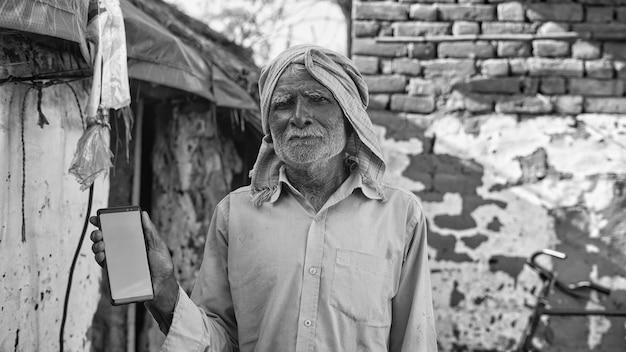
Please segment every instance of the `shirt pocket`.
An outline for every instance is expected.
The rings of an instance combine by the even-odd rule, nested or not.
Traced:
[[[391,286],[391,270],[392,264],[391,260],[360,252],[342,249],[337,249],[333,276],[330,306],[354,321],[362,324],[376,326],[390,326],[389,305]]]

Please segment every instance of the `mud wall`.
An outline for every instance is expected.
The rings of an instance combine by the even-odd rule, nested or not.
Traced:
[[[49,124],[42,128],[38,126],[39,116],[37,109],[38,93],[28,85],[20,83],[8,83],[0,86],[0,172],[1,176],[0,205],[0,341],[0,351],[59,351],[59,336],[67,283],[71,264],[87,214],[88,191],[81,191],[74,177],[68,173],[77,142],[83,131],[83,127],[75,96],[67,85],[61,84],[42,89],[41,108]],[[80,351],[89,350],[91,343],[89,338],[92,316],[95,311],[99,296],[100,268],[94,262],[88,238],[81,249],[73,279],[65,328],[64,345],[66,351]],[[108,180],[100,178],[94,186],[93,211],[105,206],[108,193]],[[73,86],[83,110],[88,97],[82,82],[73,82]]]
[[[523,262],[533,252],[547,247],[568,253],[566,261],[546,261],[567,281],[594,279],[615,290],[610,296],[579,300],[556,294],[552,305],[613,308],[626,304],[624,200],[626,129],[626,101],[623,84],[626,44],[618,40],[515,40],[431,41],[407,43],[382,43],[376,38],[410,36],[486,34],[623,33],[626,1],[463,1],[403,0],[399,1],[355,1],[353,15],[353,58],[369,84],[371,101],[369,113],[378,129],[388,165],[387,180],[411,190],[421,198],[428,216],[431,267],[440,346],[442,351],[510,351],[516,345],[530,312],[524,303],[533,303],[539,279]],[[595,351],[614,351],[626,349],[624,318],[548,318],[537,334],[537,341],[544,351],[576,350]]]
[[[214,209],[218,202],[231,191],[232,175],[242,173],[243,165],[232,140],[225,137],[216,124],[216,113],[208,104],[162,104],[156,109],[157,113],[154,119],[156,133],[153,152],[151,156],[153,173],[152,184],[152,203],[151,216],[161,235],[166,241],[171,252],[176,270],[175,274],[180,285],[189,295],[194,284],[202,259],[206,235]],[[137,351],[159,351],[164,337],[150,316],[146,313],[144,332],[140,338],[140,347]]]

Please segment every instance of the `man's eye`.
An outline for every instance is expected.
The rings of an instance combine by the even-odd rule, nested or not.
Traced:
[[[289,105],[289,101],[287,100],[283,101],[280,101],[274,102],[272,107],[275,109],[279,109],[287,107]]]
[[[322,96],[320,96],[314,95],[316,96],[311,96],[311,99],[315,102],[327,102],[328,100],[328,99]]]

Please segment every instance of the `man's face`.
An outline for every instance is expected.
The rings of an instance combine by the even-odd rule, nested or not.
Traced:
[[[269,126],[277,155],[279,159],[291,166],[307,165],[317,161],[327,160],[343,152],[346,145],[346,129],[344,117],[342,110],[330,91],[315,79],[301,66],[287,68],[279,79],[270,101]]]

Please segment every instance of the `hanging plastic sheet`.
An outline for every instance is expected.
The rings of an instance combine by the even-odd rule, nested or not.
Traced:
[[[256,101],[252,99],[248,93],[240,86],[231,80],[218,68],[214,65],[213,70],[214,92],[216,99],[216,104],[219,106],[240,109],[257,110],[259,105]]]
[[[215,101],[211,79],[212,73],[210,67],[202,56],[194,49],[184,43],[161,24],[127,1],[121,0],[121,7],[125,22],[128,58],[128,69],[129,77],[140,80],[178,89],[201,96],[211,101]]]
[[[214,102],[219,106],[241,109],[257,109],[258,105],[243,88],[229,78],[219,69],[195,49],[185,43],[153,18],[127,1],[121,0],[121,6],[125,20],[128,50],[128,68],[130,77],[136,79],[178,89],[198,95]]]
[[[108,113],[110,109],[127,111],[122,114],[125,122],[128,142],[130,135],[130,127],[132,123],[132,115],[129,108],[130,98],[126,59],[126,46],[124,24],[121,8],[118,0],[92,0],[90,7],[96,13],[87,24],[87,36],[90,46],[94,75],[90,94],[86,110],[88,127],[79,140],[76,152],[69,171],[76,176],[83,189],[87,189],[100,174],[106,174],[111,166],[111,153],[105,136],[108,132]]]

